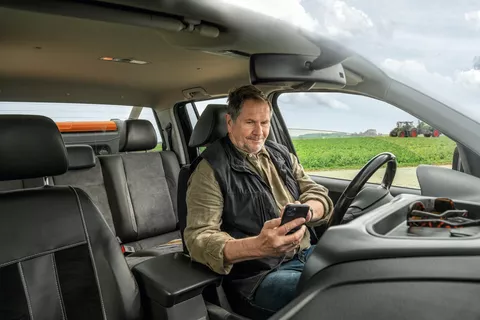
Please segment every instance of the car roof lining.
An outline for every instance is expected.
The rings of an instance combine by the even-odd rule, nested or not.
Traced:
[[[1,35],[0,66],[0,99],[4,101],[31,101],[48,102],[52,101],[136,105],[155,105],[162,96],[173,94],[177,99],[182,99],[181,89],[202,85],[209,93],[222,93],[225,87],[248,81],[248,59],[235,59],[185,49],[167,44],[159,31],[153,29],[41,14],[4,9],[0,9],[0,29],[10,31]],[[101,61],[101,56],[110,56],[148,61],[148,65],[138,65]],[[66,32],[55,32],[59,28],[66,28]],[[29,21],[20,25],[18,21]]]
[[[300,37],[292,37],[292,30],[272,18],[265,17],[265,28],[258,30],[258,26],[248,26],[249,12],[239,8],[238,12],[219,12],[212,2],[192,3],[194,8],[183,3],[175,5],[168,1],[160,1],[165,12],[181,12],[190,17],[194,9],[203,20],[208,13],[213,25],[220,26],[220,35],[216,38],[210,38],[184,32],[174,32],[128,24],[100,21],[101,15],[83,20],[68,12],[47,13],[56,1],[46,0],[40,4],[22,5],[18,8],[0,8],[0,30],[9,30],[0,36],[0,101],[53,102],[61,102],[153,106],[157,109],[169,108],[175,103],[186,99],[182,91],[189,88],[202,87],[212,97],[225,94],[233,87],[249,83],[248,57],[214,54],[217,50],[236,50],[251,53],[263,48],[272,52],[285,52],[281,37],[299,42],[292,47],[302,53],[319,54],[319,48],[311,42]],[[149,61],[148,65],[137,65],[100,61],[101,56],[109,56]],[[227,22],[234,14],[240,18]],[[90,4],[81,3],[92,11]],[[132,5],[137,3],[126,1],[119,1]],[[267,93],[273,88],[265,87]],[[78,6],[78,2],[69,4]],[[255,37],[249,32],[256,32]],[[40,7],[42,12],[36,12]]]

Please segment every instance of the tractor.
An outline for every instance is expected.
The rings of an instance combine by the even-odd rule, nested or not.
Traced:
[[[422,121],[419,121],[417,128],[417,134],[423,134],[425,138],[426,137],[439,137],[440,135],[440,133],[438,129],[435,129],[431,126]]]
[[[417,134],[418,129],[414,126],[413,121],[398,121],[397,123],[397,127],[392,130],[391,131],[389,135],[392,137],[417,137],[418,133]]]

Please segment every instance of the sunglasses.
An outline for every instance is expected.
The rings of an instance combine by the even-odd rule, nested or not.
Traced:
[[[469,218],[467,210],[456,209],[453,201],[448,198],[436,198],[434,201],[433,207],[427,208],[424,203],[417,201],[410,204],[407,216],[407,226],[412,227],[446,228],[460,228],[470,226],[480,226],[480,220],[477,220]]]

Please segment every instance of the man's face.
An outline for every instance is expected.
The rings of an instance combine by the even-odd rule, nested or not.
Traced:
[[[260,151],[264,144],[269,134],[271,114],[270,108],[267,102],[252,100],[245,100],[239,115],[235,121],[227,114],[226,119],[230,138],[235,145],[241,149],[249,153],[256,153]]]

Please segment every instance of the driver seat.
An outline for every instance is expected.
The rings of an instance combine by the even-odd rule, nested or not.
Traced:
[[[107,319],[137,320],[143,317],[139,289],[114,236],[103,217],[86,192],[76,187],[47,185],[34,188],[0,192],[0,312],[0,319]],[[20,115],[1,115],[0,120],[0,182],[60,175],[68,170],[67,152],[61,135],[54,121],[44,116]]]
[[[189,142],[189,147],[205,147],[228,134],[225,117],[227,110],[227,105],[223,104],[209,104],[202,113],[194,129]],[[224,283],[222,287],[225,291],[228,302],[220,306],[242,316],[232,315],[233,319],[244,319],[244,317],[251,319],[267,319],[274,314],[263,309],[256,308],[243,299],[242,297],[231,290]],[[177,203],[179,224],[183,245],[183,250],[186,255],[190,255],[185,244],[184,235],[184,231],[186,227],[187,213],[186,198],[188,181],[192,172],[189,165],[185,165],[180,170],[178,182],[178,192]]]

